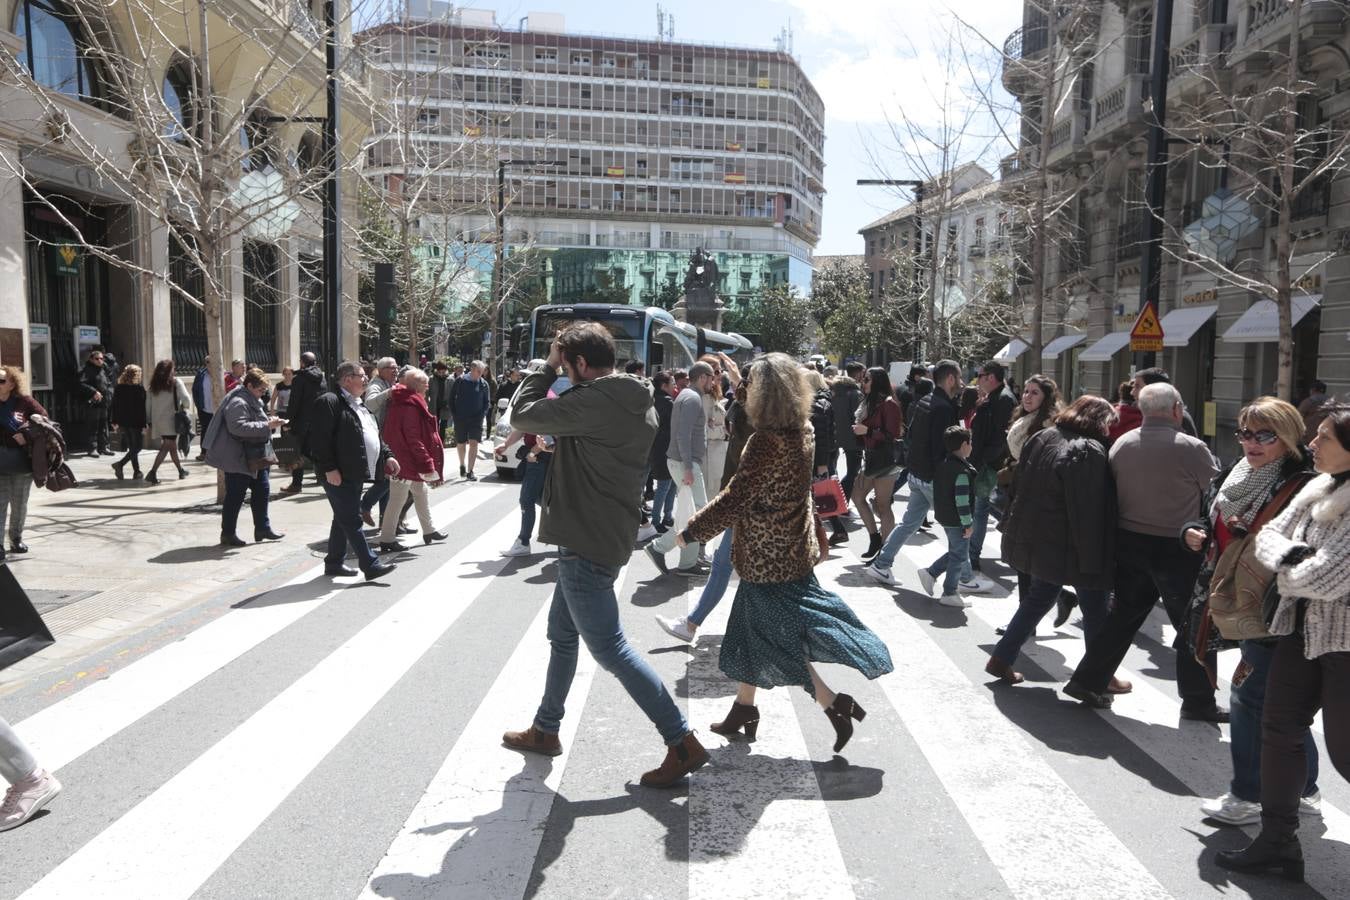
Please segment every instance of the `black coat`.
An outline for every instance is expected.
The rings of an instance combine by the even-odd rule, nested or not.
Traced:
[[[135,384],[117,384],[114,389],[110,418],[111,423],[126,431],[141,431],[147,426],[146,409],[146,391],[143,385]]]
[[[1000,469],[1008,456],[1007,443],[1007,430],[1012,416],[1018,405],[1017,399],[1005,383],[1000,390],[977,408],[972,425],[972,450],[969,460],[977,471],[990,468]]]
[[[105,368],[101,365],[97,366],[87,362],[84,366],[80,376],[79,389],[82,399],[90,406],[100,406],[106,409],[111,407],[113,391],[113,384],[108,378]],[[97,402],[93,398],[96,392],[102,395]]]
[[[832,404],[835,438],[838,449],[845,451],[856,451],[860,449],[856,434],[853,432],[854,418],[857,409],[862,400],[861,388],[855,380],[846,376],[839,376],[832,385]]]
[[[941,388],[935,387],[932,392],[917,402],[908,434],[908,448],[907,465],[910,473],[924,482],[932,482],[936,474],[937,468],[946,455],[944,435],[946,429],[957,423],[957,411],[951,400]]]
[[[317,365],[299,369],[294,375],[287,407],[288,430],[303,441],[307,435],[314,402],[325,392],[324,377],[321,369]]]
[[[309,454],[321,475],[333,470],[338,470],[344,481],[360,483],[370,480],[360,417],[354,408],[340,393],[328,392],[321,395],[310,408],[307,433]],[[388,447],[381,439],[379,456],[375,469],[375,481],[386,479],[385,464],[391,452]]]
[[[810,418],[815,434],[813,467],[828,466],[831,460],[837,455],[838,447],[835,439],[834,420],[831,391],[827,388],[819,391],[815,394],[812,404]]]
[[[649,463],[653,477],[657,480],[669,480],[671,476],[669,470],[666,457],[671,435],[671,424],[673,409],[673,399],[664,391],[657,389],[654,398],[654,406],[658,419],[658,428],[653,441],[649,456]]]
[[[1107,590],[1113,588],[1115,535],[1117,527],[1116,493],[1103,441],[1060,427],[1045,428],[1026,442],[1016,472],[1016,490],[1008,516],[1002,524],[1002,559],[1017,571],[1053,584]]]

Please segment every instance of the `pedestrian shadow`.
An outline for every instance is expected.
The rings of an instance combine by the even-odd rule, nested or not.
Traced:
[[[334,581],[330,576],[321,575],[308,581],[297,584],[283,586],[253,595],[231,605],[231,609],[260,609],[269,607],[316,600],[320,597],[344,586],[344,584]]]
[[[174,548],[147,559],[149,563],[170,565],[219,560],[241,555],[240,551],[245,548],[226,547],[216,544]]]
[[[677,697],[688,699],[717,699],[726,698],[729,702],[736,694],[736,684],[720,671],[719,664],[723,635],[711,635],[700,639],[693,646],[685,645],[675,648],[687,650],[690,656],[684,671],[675,681],[674,692]]]
[[[965,609],[943,606],[932,596],[905,588],[895,592],[894,601],[895,605],[913,619],[929,622],[936,629],[956,629],[966,627],[972,622]]]
[[[1101,715],[1075,701],[1060,697],[1057,688],[1021,685],[1013,686],[1000,681],[993,681],[987,685],[996,706],[1006,719],[1053,751],[1069,755],[1113,761],[1124,770],[1149,783],[1156,789],[1176,796],[1193,797],[1195,793],[1161,762],[1142,749],[1138,741],[1149,747],[1166,746],[1175,739],[1177,729],[1136,722],[1147,734],[1125,736]]]
[[[1181,829],[1201,846],[1196,861],[1197,877],[1214,890],[1217,895],[1227,895],[1237,890],[1252,898],[1276,900],[1295,900],[1321,898],[1325,896],[1308,884],[1291,882],[1269,876],[1241,873],[1219,868],[1215,858],[1219,851],[1243,849],[1252,839],[1243,828],[1221,827],[1208,834],[1188,828]],[[1311,842],[1302,841],[1308,869],[1313,871],[1319,861],[1329,862],[1350,851],[1347,845],[1332,841]],[[1304,819],[1299,828],[1301,837],[1306,837],[1308,819]]]
[[[661,606],[674,599],[684,597],[688,592],[691,579],[676,575],[658,575],[650,580],[638,584],[630,599],[632,605],[645,608],[653,608]]]

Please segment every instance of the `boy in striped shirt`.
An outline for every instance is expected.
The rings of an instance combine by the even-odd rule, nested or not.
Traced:
[[[973,524],[975,469],[967,460],[972,450],[971,430],[956,424],[945,430],[943,437],[946,456],[937,468],[933,482],[934,512],[936,520],[947,534],[948,551],[925,570],[920,570],[920,577],[930,595],[938,575],[945,573],[942,594],[939,601],[942,605],[963,608],[971,605],[961,592],[974,593],[981,591],[980,583],[975,580],[969,558],[969,541]]]

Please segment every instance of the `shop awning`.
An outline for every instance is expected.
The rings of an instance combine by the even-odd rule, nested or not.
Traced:
[[[1206,305],[1177,308],[1170,311],[1160,321],[1164,334],[1163,347],[1186,347],[1194,335],[1217,311],[1217,305]]]
[[[1080,362],[1109,362],[1115,354],[1128,345],[1130,340],[1130,331],[1109,332],[1081,353],[1078,358]]]
[[[1042,349],[1042,360],[1050,360],[1057,359],[1060,354],[1085,340],[1087,336],[1083,333],[1074,333],[1060,336],[1053,339]]]
[[[1274,300],[1262,299],[1250,306],[1237,321],[1222,336],[1224,341],[1241,343],[1260,342],[1274,342],[1278,340],[1278,309]],[[1294,326],[1309,312],[1321,302],[1322,294],[1294,296],[1291,301],[1291,321]]]
[[[1008,363],[1012,362],[1029,349],[1031,345],[1019,338],[1014,338],[994,355],[994,360],[1001,362]]]

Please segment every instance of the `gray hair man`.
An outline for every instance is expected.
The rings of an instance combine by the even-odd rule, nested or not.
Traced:
[[[1183,718],[1213,722],[1228,722],[1228,711],[1216,705],[1215,690],[1205,670],[1188,649],[1187,613],[1201,558],[1183,546],[1178,536],[1200,508],[1218,467],[1207,445],[1182,431],[1184,408],[1181,396],[1169,383],[1146,384],[1135,399],[1144,419],[1141,426],[1119,437],[1109,453],[1118,506],[1118,528],[1116,536],[1114,602],[1099,632],[1088,635],[1085,653],[1064,692],[1097,709],[1111,706],[1110,687],[1116,692],[1128,691],[1128,683],[1111,680],[1160,595],[1176,634],[1176,676]],[[1212,653],[1207,665],[1217,665]]]
[[[672,477],[678,486],[679,495],[688,493],[693,505],[688,513],[699,510],[708,503],[704,467],[707,449],[706,416],[702,397],[709,389],[714,376],[712,366],[699,361],[690,367],[688,384],[675,399],[671,415],[671,427],[667,458]],[[664,555],[675,548],[677,539],[685,524],[686,513],[676,522],[676,526],[645,546],[645,550],[661,572],[669,572]],[[681,548],[679,567],[674,571],[683,575],[699,574],[699,560],[701,545],[690,543]]]

